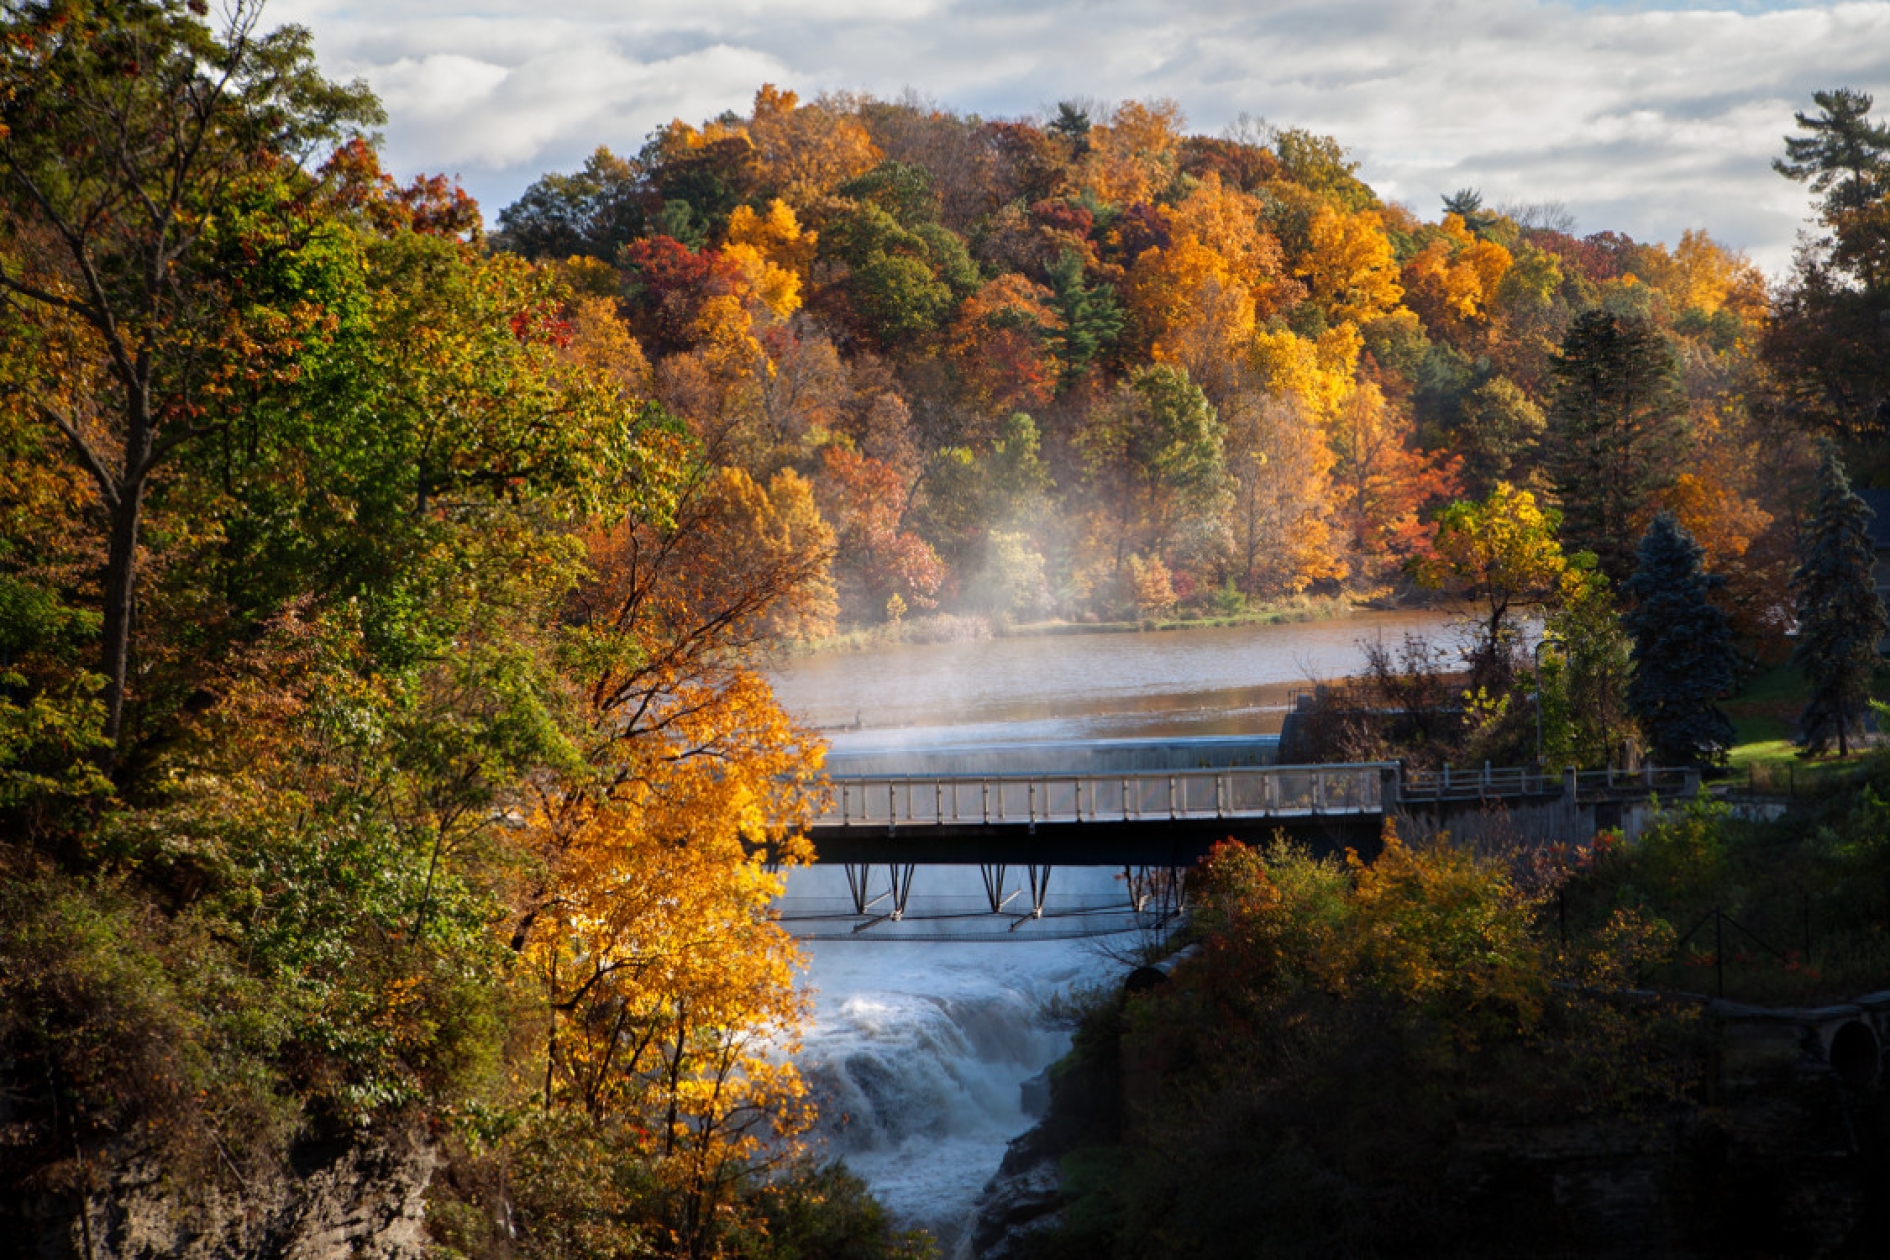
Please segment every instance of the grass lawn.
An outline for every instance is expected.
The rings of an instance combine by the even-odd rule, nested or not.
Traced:
[[[1800,788],[1847,769],[1858,760],[1857,754],[1842,761],[1834,756],[1805,759],[1793,741],[1799,716],[1808,700],[1808,687],[1803,677],[1790,665],[1780,665],[1755,676],[1747,685],[1720,705],[1734,724],[1737,742],[1729,752],[1728,764],[1733,773],[1758,785],[1786,791],[1789,786]],[[1890,670],[1879,669],[1871,686],[1874,695],[1890,694]]]

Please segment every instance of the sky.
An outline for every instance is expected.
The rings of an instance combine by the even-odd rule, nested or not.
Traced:
[[[764,81],[810,96],[837,89],[896,99],[909,93],[960,113],[1007,119],[1045,114],[1062,100],[1174,99],[1195,133],[1216,134],[1243,115],[1336,136],[1380,195],[1435,220],[1444,194],[1476,187],[1487,204],[1561,202],[1583,233],[1610,229],[1669,244],[1698,228],[1781,276],[1811,205],[1807,191],[1770,170],[1796,111],[1812,111],[1811,92],[1844,85],[1875,94],[1890,118],[1890,0],[1829,4],[1587,0],[688,0],[270,0],[263,21],[309,26],[328,77],[366,80],[387,106],[384,158],[394,172],[457,174],[492,219],[543,172],[574,170],[599,144],[632,155],[655,126],[747,109]]]

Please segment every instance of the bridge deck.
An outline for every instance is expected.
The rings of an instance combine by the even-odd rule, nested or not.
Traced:
[[[1383,813],[1388,764],[1363,764],[1280,767],[1232,767],[1212,770],[1051,774],[1046,773],[958,776],[871,776],[835,778],[831,807],[812,821],[817,830],[858,828],[895,832],[911,827],[1033,828],[1041,824],[1167,822],[1196,820],[1289,818]]]

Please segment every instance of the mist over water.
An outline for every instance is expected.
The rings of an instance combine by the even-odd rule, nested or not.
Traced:
[[[781,661],[767,671],[779,700],[792,715],[822,731],[837,751],[898,746],[1148,736],[1276,734],[1293,692],[1355,672],[1363,660],[1360,640],[1396,643],[1408,632],[1446,642],[1452,633],[1448,617],[1434,612],[1364,613],[1317,622],[1153,632],[1006,638],[987,641],[908,646]]]
[[[1127,970],[1096,940],[1073,939],[1076,931],[1123,928],[1133,922],[1118,869],[1057,867],[1042,920],[991,915],[977,868],[919,868],[905,920],[880,922],[857,934],[843,867],[816,866],[791,872],[780,908],[797,935],[823,937],[805,945],[815,1015],[799,1062],[821,1106],[821,1138],[906,1225],[932,1229],[946,1258],[963,1253],[976,1195],[999,1166],[1007,1142],[1030,1126],[1019,1087],[1065,1052],[1069,1037],[1039,1018],[1045,1002],[1074,985],[1114,982]],[[1292,691],[1355,672],[1363,659],[1359,640],[1397,641],[1408,631],[1446,639],[1449,619],[1434,613],[1380,613],[1319,622],[1213,630],[1044,637],[905,647],[785,661],[768,670],[777,696],[792,715],[821,731],[838,754],[1082,740],[1277,734]],[[1013,867],[1006,888],[1015,888],[1025,873]],[[1126,948],[1132,934],[1101,938]],[[876,867],[876,890],[890,876]],[[1027,895],[1008,908],[1027,909]]]

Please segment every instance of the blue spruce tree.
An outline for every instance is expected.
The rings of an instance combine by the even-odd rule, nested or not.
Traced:
[[[1702,549],[1668,512],[1658,513],[1640,544],[1636,569],[1622,589],[1636,603],[1622,621],[1633,642],[1634,675],[1628,690],[1628,706],[1640,725],[1655,761],[1667,765],[1720,764],[1735,737],[1730,721],[1715,702],[1733,686],[1735,658],[1729,619],[1708,597],[1725,580],[1701,568]]]

